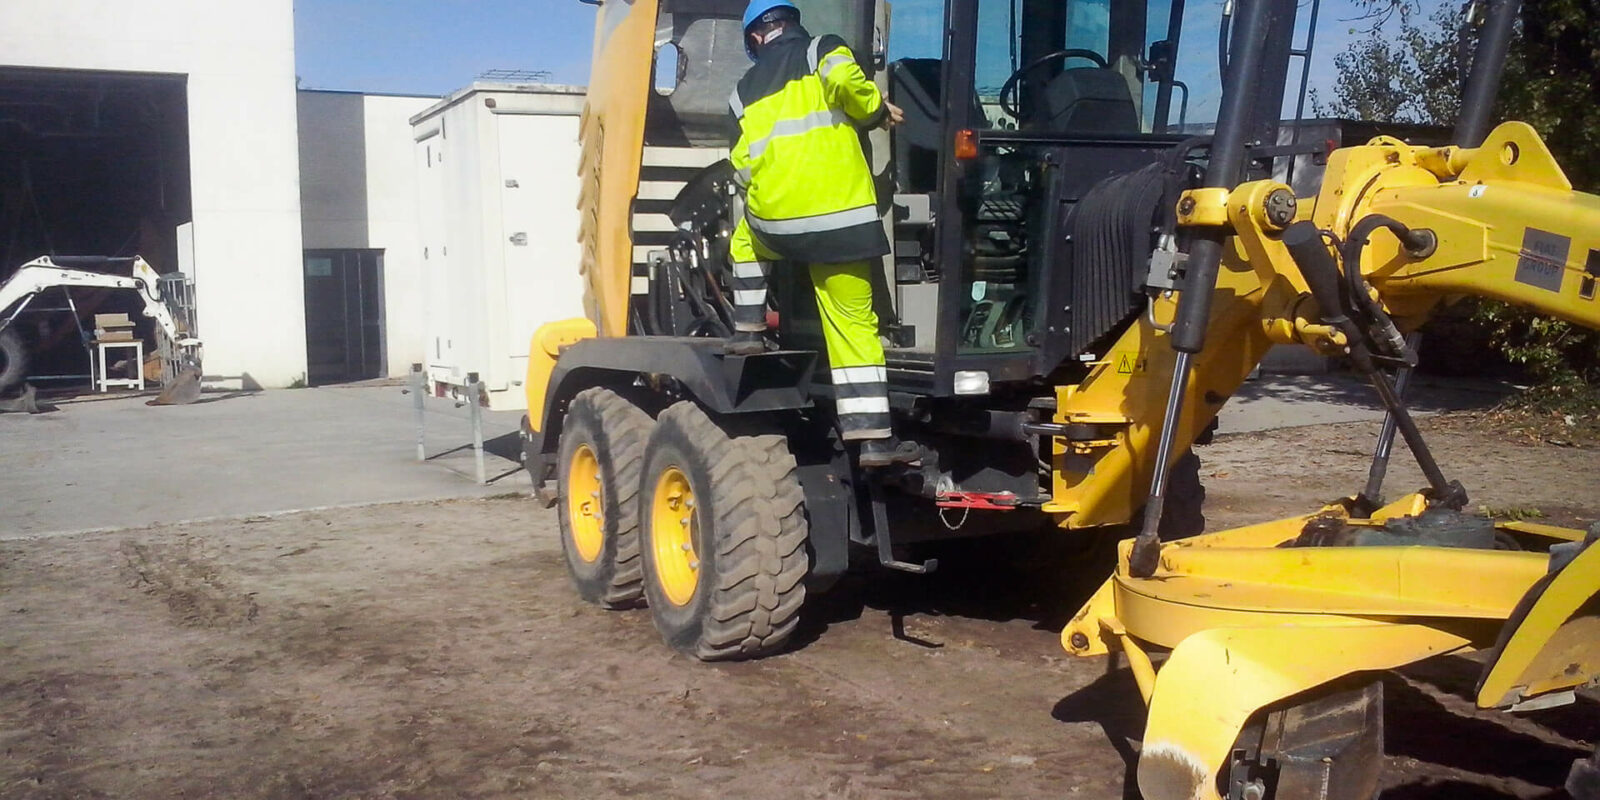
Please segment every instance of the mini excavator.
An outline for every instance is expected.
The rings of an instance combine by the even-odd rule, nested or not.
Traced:
[[[726,240],[742,209],[725,160],[731,136],[726,98],[748,63],[740,45],[742,0],[590,0],[599,6],[591,85],[583,118],[580,209],[587,316],[541,327],[531,345],[523,458],[541,498],[558,507],[565,557],[580,596],[611,609],[646,605],[669,645],[704,660],[762,657],[785,646],[807,596],[827,591],[857,556],[912,573],[938,566],[915,557],[924,542],[1018,530],[1069,537],[1132,524],[1112,575],[1061,633],[1070,654],[1125,656],[1149,710],[1136,783],[1148,800],[1368,798],[1376,793],[1383,749],[1381,672],[1440,655],[1478,651],[1484,666],[1473,693],[1479,707],[1512,710],[1563,702],[1600,677],[1600,525],[1581,531],[1467,515],[1467,490],[1432,455],[1396,382],[1416,361],[1414,332],[1439,308],[1465,295],[1492,298],[1600,329],[1600,197],[1575,191],[1537,133],[1522,122],[1489,123],[1518,2],[1484,0],[1458,125],[1450,132],[1361,129],[1302,119],[1303,104],[1287,91],[1296,57],[1302,98],[1314,40],[1297,43],[1295,0],[814,0],[800,3],[803,25],[843,37],[907,121],[891,132],[864,133],[894,254],[884,262],[878,296],[897,434],[924,447],[923,463],[885,474],[860,472],[836,429],[816,316],[801,270],[776,270],[769,314],[777,331],[768,353],[725,356],[720,345],[731,330]],[[1219,411],[1275,344],[1342,357],[1368,378],[1388,414],[1365,488],[1303,517],[1204,533],[1197,459]],[[1383,477],[1396,435],[1420,464],[1428,486],[1386,501]],[[1595,761],[1574,764],[1573,795],[1594,800]]]
[[[5,392],[26,379],[30,359],[23,340],[10,326],[39,294],[55,289],[115,289],[132,291],[141,302],[143,315],[154,320],[164,361],[162,375],[163,390],[158,398],[158,405],[193,403],[200,395],[200,341],[178,323],[161,292],[158,273],[141,257],[67,256],[39,256],[23,264],[0,285],[0,392]],[[23,393],[31,405],[32,389],[28,386]],[[128,275],[111,273],[107,269],[128,270]]]

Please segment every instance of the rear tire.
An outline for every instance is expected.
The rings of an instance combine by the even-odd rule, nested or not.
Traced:
[[[662,413],[649,442],[639,498],[645,573],[645,591],[657,629],[671,647],[705,661],[757,658],[780,650],[794,631],[805,595],[807,521],[795,460],[781,435],[730,436],[692,402],[679,402]]]
[[[558,470],[561,543],[570,575],[579,595],[587,602],[614,609],[637,607],[643,601],[643,569],[640,555],[637,493],[642,462],[653,421],[647,413],[609,389],[593,388],[580,392],[569,406],[560,438]]]
[[[0,331],[0,392],[8,391],[26,378],[29,370],[29,357],[21,337],[12,330]]]

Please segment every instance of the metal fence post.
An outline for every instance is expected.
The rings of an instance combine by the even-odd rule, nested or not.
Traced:
[[[484,455],[484,442],[482,425],[481,386],[478,373],[470,372],[467,377],[466,389],[472,430],[476,477],[476,481],[480,486],[487,483]]]
[[[425,381],[421,363],[412,363],[409,378],[410,387],[409,391],[413,396],[414,417],[416,430],[416,457],[419,462],[426,460],[425,445],[425,419],[424,395]]]

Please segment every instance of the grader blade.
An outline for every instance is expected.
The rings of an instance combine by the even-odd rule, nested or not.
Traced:
[[[1427,656],[1460,648],[1461,638],[1422,626],[1377,624],[1337,626],[1313,624],[1302,627],[1227,628],[1197,632],[1178,646],[1157,675],[1137,775],[1140,792],[1146,800],[1216,800],[1225,785],[1236,784],[1229,795],[1253,800],[1363,800],[1372,796],[1381,759],[1381,708],[1380,700],[1318,693],[1317,688],[1354,672],[1392,668]],[[1250,734],[1247,723],[1264,717],[1265,730]]]

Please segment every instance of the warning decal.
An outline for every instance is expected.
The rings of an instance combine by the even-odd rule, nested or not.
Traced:
[[[1118,374],[1133,374],[1137,372],[1144,372],[1146,367],[1145,360],[1134,353],[1122,353],[1117,355],[1116,362]]]

